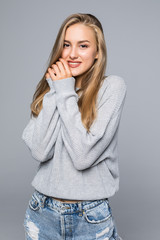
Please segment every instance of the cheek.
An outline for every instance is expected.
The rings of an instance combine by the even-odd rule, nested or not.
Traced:
[[[81,53],[81,57],[82,57],[84,61],[91,62],[93,62],[95,57],[95,54],[92,50],[91,52],[87,52]]]
[[[66,48],[65,50],[62,51],[61,56],[62,58],[66,58],[68,56],[68,52]]]

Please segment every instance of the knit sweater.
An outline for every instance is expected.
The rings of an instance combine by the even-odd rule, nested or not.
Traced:
[[[75,88],[75,78],[71,77],[54,81],[49,78],[46,79],[50,88],[43,98],[43,107],[38,116],[39,117],[31,117],[22,134],[22,139],[28,147],[33,158],[39,162],[38,168],[31,184],[38,191],[48,196],[71,200],[94,200],[108,198],[114,195],[119,189],[119,169],[118,162],[119,158],[118,151],[118,133],[120,121],[127,91],[126,83],[122,77],[115,75],[108,75],[104,80],[98,92],[97,105],[98,112],[97,117],[90,128],[90,132],[87,131],[82,122],[81,117],[81,112],[79,111],[78,102],[79,97],[76,91],[79,88]]]

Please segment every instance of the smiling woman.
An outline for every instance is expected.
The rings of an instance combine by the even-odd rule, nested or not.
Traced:
[[[116,240],[120,239],[109,202],[109,198],[115,194],[119,187],[118,150],[117,145],[118,135],[118,131],[126,94],[126,85],[124,79],[116,75],[105,76],[107,57],[106,46],[102,26],[100,22],[94,15],[78,13],[69,16],[63,23],[60,29],[50,56],[50,61],[43,77],[37,86],[31,106],[31,117],[29,122],[23,131],[22,138],[28,147],[31,153],[33,158],[39,162],[39,167],[32,183],[35,190],[29,202],[24,221],[26,239],[37,239],[41,240],[54,239],[58,240],[63,239],[81,239],[85,240],[96,239],[105,239]]]
[[[49,68],[48,69],[49,74],[46,74],[46,77],[51,77],[53,81],[56,80],[66,78],[72,76],[76,77],[76,87],[81,87],[81,83],[83,74],[89,70],[93,64],[96,58],[97,60],[98,56],[98,53],[95,34],[93,30],[91,28],[80,23],[71,26],[66,30],[63,48],[61,55],[63,57],[58,59],[62,62],[57,61],[56,64],[52,64],[52,68],[53,69]],[[66,76],[65,73],[65,69],[66,71]],[[73,34],[74,31],[74,36]]]
[[[76,79],[79,83],[79,87],[81,87],[81,83],[82,75],[83,74],[93,65],[94,61],[94,60],[98,58],[98,54],[96,40],[95,34],[92,28],[88,27],[83,24],[79,23],[73,25],[68,28],[65,35],[64,46],[62,53],[62,58],[63,58],[68,62],[72,75],[73,76],[77,77]],[[75,85],[78,86],[78,84]],[[74,36],[73,34],[74,31]]]

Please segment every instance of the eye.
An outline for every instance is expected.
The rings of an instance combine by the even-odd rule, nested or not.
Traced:
[[[83,47],[81,48],[87,48],[89,46],[84,44],[79,46]]]
[[[65,47],[69,47],[69,44],[65,43],[64,44],[63,46]]]

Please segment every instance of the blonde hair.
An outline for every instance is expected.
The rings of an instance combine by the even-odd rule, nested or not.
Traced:
[[[49,67],[57,61],[61,56],[63,48],[66,29],[73,24],[80,23],[93,29],[95,35],[97,46],[98,53],[98,57],[93,64],[89,70],[83,74],[81,84],[81,89],[77,90],[82,92],[78,102],[79,109],[81,113],[81,119],[83,124],[85,128],[89,131],[90,127],[97,116],[97,111],[96,104],[97,100],[98,92],[102,83],[106,76],[104,76],[106,68],[107,60],[107,51],[102,26],[98,19],[91,14],[76,13],[78,14],[73,14],[67,17],[62,24],[60,28],[54,45],[49,58],[49,63],[43,77],[38,84],[35,92],[33,96],[33,100],[31,104],[31,115],[37,116],[41,110],[43,106],[43,98],[46,93],[50,90],[48,83],[45,76],[47,72]]]

